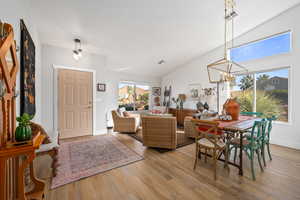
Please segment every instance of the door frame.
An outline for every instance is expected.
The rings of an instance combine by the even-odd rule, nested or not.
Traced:
[[[92,93],[92,106],[93,104],[92,115],[93,120],[92,123],[92,134],[93,136],[96,135],[96,101],[95,103],[96,95],[96,70],[84,68],[69,67],[60,65],[57,65],[53,64],[53,86],[54,90],[53,101],[53,115],[54,121],[53,119],[54,125],[54,130],[57,134],[57,137],[59,137],[58,134],[58,70],[60,69],[73,70],[85,72],[91,72],[92,74],[92,86],[93,84]]]

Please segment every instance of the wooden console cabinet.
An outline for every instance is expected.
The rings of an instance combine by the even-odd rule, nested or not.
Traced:
[[[176,117],[177,121],[177,123],[179,126],[183,126],[184,124],[184,120],[186,116],[192,116],[198,111],[191,109],[181,109],[169,108],[169,113]]]

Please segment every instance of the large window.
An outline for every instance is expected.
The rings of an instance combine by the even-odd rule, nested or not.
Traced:
[[[248,112],[262,112],[266,117],[274,115],[278,117],[278,121],[289,122],[289,68],[284,68],[275,70],[253,73],[245,75],[241,75],[236,78],[235,82],[231,82],[231,96],[237,99],[241,105],[241,111]]]
[[[125,107],[127,111],[144,110],[148,110],[149,108],[149,102],[150,86],[133,83],[122,82],[120,83],[119,84],[119,100],[118,98],[119,107]]]
[[[261,58],[274,55],[285,53],[287,53],[291,51],[291,32],[284,32],[286,33],[277,34],[277,35],[253,42],[237,47],[230,49],[230,59],[234,61],[239,62],[247,61]]]

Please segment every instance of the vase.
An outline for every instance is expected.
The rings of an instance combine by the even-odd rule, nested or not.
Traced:
[[[32,131],[30,126],[28,125],[26,126],[18,126],[16,129],[15,133],[15,137],[16,141],[20,142],[23,141],[30,140],[32,136]]]
[[[227,100],[223,106],[224,111],[225,109],[226,114],[231,116],[232,118],[232,120],[237,120],[239,119],[240,109],[240,105],[236,100],[229,98],[231,99],[227,99]]]

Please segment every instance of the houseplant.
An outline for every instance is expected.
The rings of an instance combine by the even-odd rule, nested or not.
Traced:
[[[16,129],[15,134],[15,138],[17,142],[23,141],[30,140],[32,135],[32,131],[30,125],[30,120],[32,120],[33,116],[26,113],[25,113],[21,116],[16,118],[19,124],[17,128]]]

